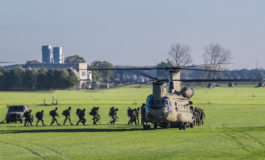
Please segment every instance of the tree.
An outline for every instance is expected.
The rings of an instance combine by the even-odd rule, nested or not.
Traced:
[[[25,73],[25,69],[21,67],[16,67],[18,68],[15,68],[7,73],[5,86],[8,89],[22,89],[23,87],[23,77]]]
[[[221,45],[217,44],[211,44],[205,47],[205,53],[203,55],[203,59],[205,64],[209,64],[209,66],[206,65],[206,66],[214,71],[220,70],[224,64],[229,63],[231,59],[231,51],[227,49],[222,47]],[[212,78],[216,77],[215,76],[214,72],[212,72]]]
[[[26,61],[26,64],[37,64],[41,63],[37,60],[30,60]]]
[[[96,70],[92,70],[92,81],[94,82],[98,82],[96,81],[100,82],[101,81],[100,72]],[[88,65],[88,71],[89,69],[93,69],[98,68],[96,66]]]
[[[83,57],[76,55],[72,55],[74,56],[70,56],[66,57],[65,62],[65,63],[69,64],[78,63],[86,63],[85,59]]]
[[[23,88],[30,89],[35,89],[37,86],[38,81],[38,77],[39,73],[38,70],[34,69],[32,70],[26,70],[24,75],[23,78]]]
[[[191,50],[189,46],[187,45],[182,45],[178,43],[171,45],[171,48],[169,52],[168,53],[170,57],[170,60],[172,60],[174,64],[174,66],[179,67],[187,66],[187,65],[192,63],[192,59],[190,53]]]
[[[167,59],[166,61],[163,61],[158,64],[157,65],[158,69],[160,67],[172,67],[173,65],[172,61],[171,61]],[[157,71],[157,76],[161,78],[168,78],[169,76],[169,72],[166,70],[157,70],[156,73]]]
[[[99,71],[100,75],[100,77],[101,81],[109,83],[112,78],[113,80],[114,72],[115,71],[107,70],[102,70],[104,71]],[[105,61],[95,61],[91,63],[91,65],[97,68],[113,68],[113,64],[109,62]]]

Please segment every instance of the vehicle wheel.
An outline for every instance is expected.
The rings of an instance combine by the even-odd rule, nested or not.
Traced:
[[[154,123],[154,129],[157,129],[157,123]]]

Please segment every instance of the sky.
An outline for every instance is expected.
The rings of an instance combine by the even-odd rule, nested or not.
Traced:
[[[169,57],[168,52],[172,44],[177,43],[188,45],[193,49],[191,53],[194,64],[203,64],[202,56],[206,45],[213,43],[217,43],[231,51],[232,57],[232,64],[227,67],[234,69],[265,67],[265,0],[259,0],[162,0],[100,0],[96,1],[84,0],[14,0],[0,0],[0,61],[11,61],[19,63],[23,63],[27,60],[37,60],[41,61],[41,46],[46,45],[59,46],[63,47],[63,52],[65,56],[77,54],[84,57],[89,64],[95,60],[105,60],[117,65],[122,65],[145,66],[155,65]]]

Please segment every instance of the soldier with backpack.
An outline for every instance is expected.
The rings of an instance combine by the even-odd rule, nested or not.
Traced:
[[[25,112],[23,116],[24,118],[25,116],[25,121],[24,126],[26,126],[30,124],[32,127],[32,118],[31,114],[32,110],[29,110]]]
[[[94,107],[92,108],[90,113],[89,114],[93,116],[92,121],[93,119],[93,125],[97,125],[96,124],[100,119],[100,115],[98,113],[99,109],[98,105],[97,107]]]
[[[132,115],[133,109],[130,107],[128,107],[127,111],[127,115],[130,119],[129,118],[128,124],[129,126],[132,122]]]
[[[141,123],[143,126],[146,121],[145,117],[146,109],[144,102],[141,107]]]
[[[64,114],[65,118],[63,125],[65,125],[66,121],[69,120],[70,124],[73,125],[71,121],[70,113],[71,111],[71,106],[69,106],[68,109],[64,110],[62,113],[63,116]]]
[[[39,121],[41,121],[43,126],[45,126],[44,122],[43,117],[44,110],[41,111],[36,113],[37,123],[36,121],[36,126],[38,126]]]
[[[85,115],[85,111],[86,109],[85,108],[82,110],[78,108],[76,112],[76,113],[79,118],[79,121],[75,124],[78,125],[79,125],[80,121],[84,126],[86,122]]]
[[[57,124],[57,125],[61,126],[60,125],[57,120],[57,116],[58,118],[59,116],[57,111],[58,110],[57,106],[55,109],[50,111],[50,116],[52,116],[51,127],[55,121]]]
[[[117,120],[117,114],[118,108],[114,109],[116,108],[112,107],[110,109],[109,116],[111,116],[112,120],[111,119],[110,124],[115,124],[115,123]]]
[[[135,119],[135,125],[137,121],[137,125],[139,125],[139,119],[140,111],[140,107],[139,107],[135,109],[136,114],[135,112],[135,117],[136,121]]]

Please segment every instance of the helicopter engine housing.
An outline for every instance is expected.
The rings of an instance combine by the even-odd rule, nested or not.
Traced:
[[[186,98],[191,98],[194,94],[194,90],[192,88],[188,87],[184,87],[183,89],[182,87],[181,94],[182,96]]]

